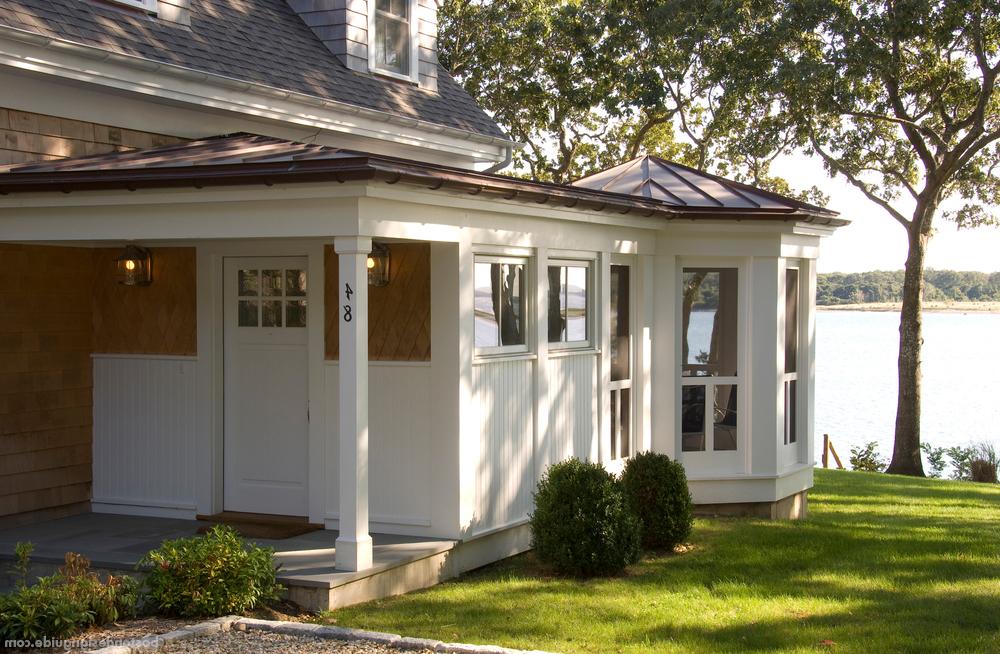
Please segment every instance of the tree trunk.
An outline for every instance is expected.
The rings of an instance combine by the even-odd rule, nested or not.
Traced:
[[[924,477],[920,444],[921,386],[922,313],[925,253],[931,232],[925,228],[925,221],[914,216],[914,222],[908,227],[909,249],[905,269],[900,324],[899,330],[900,334],[898,364],[898,393],[894,448],[891,462],[886,473]]]

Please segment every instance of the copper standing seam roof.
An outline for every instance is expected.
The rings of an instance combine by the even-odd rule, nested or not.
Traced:
[[[641,194],[539,182],[498,175],[479,173],[452,167],[249,134],[236,134],[129,152],[122,152],[35,163],[0,166],[0,196],[12,193],[182,187],[317,182],[343,182],[373,180],[439,189],[443,188],[553,206],[649,216],[655,215],[671,220],[708,219],[790,221],[839,226],[849,224],[835,212],[792,200],[744,205],[710,203],[681,206]]]

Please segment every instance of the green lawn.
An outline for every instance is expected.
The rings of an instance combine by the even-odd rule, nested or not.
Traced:
[[[530,554],[502,562],[426,591],[327,613],[323,618],[344,625],[454,641],[568,652],[713,652],[766,651],[797,652],[1000,651],[1000,486],[819,470],[810,497],[810,518],[799,522],[732,519],[698,520],[692,538],[693,550],[683,554],[647,556],[623,577],[582,581],[547,577]]]

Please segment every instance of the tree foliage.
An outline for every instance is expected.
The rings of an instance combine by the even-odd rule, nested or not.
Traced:
[[[902,302],[904,271],[892,271],[874,271],[858,273],[829,273],[817,275],[817,304],[825,305]],[[1000,302],[1000,272],[990,273],[968,271],[934,270],[925,271],[924,300],[961,302],[972,301],[987,301]]]

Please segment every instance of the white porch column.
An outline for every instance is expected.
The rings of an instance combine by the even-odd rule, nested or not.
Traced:
[[[339,535],[336,541],[336,569],[352,571],[364,570],[373,566],[372,540],[368,531],[369,503],[368,474],[369,470],[368,373],[368,288],[367,255],[371,252],[372,242],[370,237],[347,236],[335,238],[335,248],[339,262],[338,306],[327,309],[337,311],[339,324]]]

